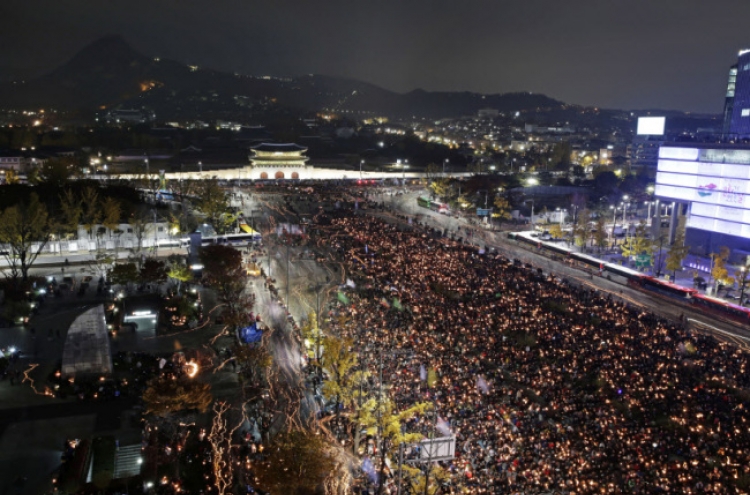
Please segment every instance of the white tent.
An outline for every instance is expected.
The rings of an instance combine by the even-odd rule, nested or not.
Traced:
[[[88,310],[77,317],[68,331],[63,351],[62,364],[62,376],[67,377],[74,377],[78,375],[95,374],[108,374],[112,372],[112,364],[109,339],[103,306],[102,304]]]

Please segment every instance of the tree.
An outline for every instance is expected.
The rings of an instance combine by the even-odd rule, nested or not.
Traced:
[[[167,271],[165,262],[154,258],[147,258],[140,269],[139,278],[142,283],[150,283],[159,284],[164,283],[167,279]]]
[[[674,280],[676,277],[676,271],[682,269],[682,262],[688,254],[690,247],[685,244],[685,237],[684,222],[683,225],[679,226],[676,233],[674,243],[669,248],[667,253],[666,266],[667,270],[672,271]]]
[[[197,410],[204,413],[211,404],[213,400],[210,390],[210,385],[182,376],[176,379],[165,375],[161,375],[149,381],[142,397],[145,405],[145,413],[163,417],[182,411],[191,410]]]
[[[110,197],[106,197],[101,203],[102,216],[101,223],[103,226],[111,230],[114,230],[118,228],[120,223],[122,211],[120,203],[117,199]]]
[[[139,279],[140,273],[135,263],[130,262],[126,263],[117,264],[109,271],[109,275],[108,277],[113,284],[120,285],[126,285],[137,282]]]
[[[17,279],[19,274],[24,281],[28,279],[28,272],[50,239],[50,223],[47,209],[44,204],[40,202],[36,193],[32,193],[28,201],[6,208],[0,216],[0,244],[7,244],[7,251],[3,251],[11,272],[11,278]]]
[[[564,236],[564,232],[559,224],[555,223],[556,224],[552,224],[549,228],[549,232],[550,236],[554,239],[560,239]]]
[[[556,170],[567,171],[570,167],[571,146],[569,141],[564,141],[555,145],[550,156],[552,164]]]
[[[719,253],[711,253],[712,263],[711,275],[713,277],[715,289],[718,290],[718,286],[723,285],[732,285],[734,282],[734,278],[729,275],[726,265],[727,259],[729,258],[730,252],[729,248],[723,245],[720,249]]]
[[[54,158],[46,161],[36,168],[36,173],[39,183],[45,183],[60,189],[64,188],[70,180],[75,165],[73,160],[69,158]]]
[[[745,299],[745,297],[747,286],[750,281],[750,268],[746,265],[742,265],[735,273],[736,281],[740,289],[740,293],[739,300],[738,304],[742,306]]]
[[[214,477],[214,485],[219,495],[223,495],[231,489],[232,481],[234,477],[232,447],[232,438],[234,434],[243,422],[241,421],[232,428],[228,428],[226,416],[230,408],[225,402],[220,402],[213,405],[214,416],[212,422],[212,426],[208,438],[211,448],[211,466]],[[243,413],[243,420],[246,418]]]
[[[606,229],[606,220],[603,214],[599,214],[596,220],[593,234],[595,245],[599,248],[599,252],[603,248],[607,246],[607,241],[608,237]]]
[[[94,239],[96,237],[93,231],[94,226],[100,223],[102,218],[102,211],[100,205],[98,192],[96,188],[89,186],[82,190],[80,198],[82,215],[81,216],[81,220],[89,235],[89,239]]]
[[[586,244],[592,236],[592,233],[589,225],[590,221],[590,211],[587,209],[583,209],[578,213],[573,230],[573,235],[575,244],[583,249],[584,253],[586,250]]]
[[[240,365],[243,376],[249,379],[252,385],[256,386],[260,386],[264,375],[265,370],[269,369],[273,363],[273,357],[269,352],[265,345],[256,345],[252,347],[248,345],[235,345],[233,348],[233,354],[237,363]]]
[[[245,292],[243,283],[241,288],[225,301],[226,309],[223,313],[224,318],[228,328],[233,329],[244,327],[250,322],[250,314],[253,309],[255,300],[253,295]]]
[[[115,255],[105,252],[98,252],[93,259],[89,260],[88,264],[94,274],[100,277],[106,277],[109,271],[117,260]]]
[[[323,384],[322,391],[324,397],[329,401],[334,401],[337,425],[340,415],[340,405],[351,406],[357,398],[358,388],[366,371],[355,371],[358,365],[358,355],[353,351],[354,343],[351,339],[344,339],[328,336],[323,339],[323,349],[321,365],[328,378]]]
[[[382,487],[386,462],[386,455],[389,449],[387,443],[392,447],[397,447],[402,443],[412,443],[422,439],[423,435],[419,433],[404,433],[402,425],[409,420],[433,407],[430,403],[420,402],[402,411],[398,411],[395,404],[388,398],[379,397],[370,399],[364,403],[358,412],[357,422],[373,433],[377,433],[381,440],[380,451],[380,472],[378,493],[382,493]]]
[[[322,330],[320,328],[317,321],[317,316],[315,312],[311,310],[308,314],[307,320],[300,326],[300,331],[303,341],[311,343],[314,347],[312,353],[312,357],[309,352],[307,356],[308,357],[318,358],[320,353],[319,345],[320,345],[323,338]]]
[[[619,180],[616,174],[611,171],[604,171],[595,176],[593,183],[593,190],[597,191],[600,194],[605,195],[609,194],[617,188]]]
[[[177,294],[180,294],[181,284],[189,281],[193,279],[193,274],[189,267],[183,264],[176,264],[172,263],[167,273],[167,277],[177,282]]]
[[[273,495],[314,495],[327,477],[338,470],[338,465],[331,447],[321,436],[311,432],[296,430],[281,433],[277,435],[267,449],[263,460],[254,464],[255,472],[259,486],[268,491]]]
[[[628,236],[620,247],[622,252],[623,256],[630,258],[643,254],[653,254],[653,244],[647,236],[647,228],[644,221],[641,221],[637,227],[634,235]]]
[[[493,218],[498,218],[501,224],[505,220],[511,220],[511,207],[510,203],[506,197],[502,196],[495,196],[493,203],[494,207]]]
[[[436,464],[432,464],[428,466],[429,472],[429,477],[425,477],[424,472],[418,468],[408,464],[402,464],[400,467],[407,482],[410,488],[410,493],[417,494],[422,494],[435,495],[441,487],[441,484],[450,479],[450,473],[444,468]],[[429,486],[425,487],[426,483]]]
[[[5,170],[5,183],[8,185],[19,184],[20,180],[17,173],[14,169],[9,169]]]
[[[143,240],[145,236],[149,222],[148,216],[144,210],[138,210],[131,215],[128,221],[128,223],[132,226],[134,235],[136,240],[135,246],[130,250],[132,259],[140,266],[143,262]]]
[[[60,205],[59,225],[61,229],[70,234],[76,235],[77,231],[83,212],[83,210],[80,202],[71,189],[65,189],[59,197]]]
[[[442,200],[446,197],[448,193],[449,183],[449,179],[433,179],[429,187],[433,196],[438,198]]]
[[[216,178],[212,178],[207,180],[202,181],[196,192],[197,196],[195,203],[196,208],[204,214],[209,223],[213,226],[217,233],[221,234],[225,233],[228,228],[236,218],[229,213],[229,203],[227,195],[220,186]]]
[[[203,277],[209,284],[215,288],[217,292],[224,302],[229,303],[233,297],[235,297],[244,290],[246,283],[246,275],[242,266],[242,256],[239,250],[229,246],[215,245],[205,247],[200,250],[200,258],[203,265]]]

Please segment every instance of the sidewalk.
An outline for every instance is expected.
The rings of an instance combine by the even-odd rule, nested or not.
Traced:
[[[713,278],[710,271],[712,264],[710,258],[703,257],[696,255],[689,255],[682,261],[682,268],[674,273],[666,268],[669,247],[662,248],[661,253],[655,252],[653,256],[653,264],[645,269],[639,269],[635,261],[622,255],[621,247],[622,242],[615,241],[615,246],[611,247],[609,243],[607,247],[600,250],[597,246],[587,245],[585,252],[574,243],[565,240],[556,242],[561,246],[601,260],[606,263],[615,263],[639,271],[645,275],[656,277],[656,264],[660,262],[659,278],[684,287],[698,290],[702,294],[717,298],[732,304],[739,304],[738,298],[740,291],[740,283],[737,283],[729,289],[728,293],[736,297],[726,297],[724,289],[721,296],[715,294],[709,294],[713,288],[711,283]],[[703,279],[708,285],[707,290],[694,285],[694,275]],[[729,276],[734,277],[735,272],[739,271],[739,266],[726,265]],[[750,284],[746,284],[745,299],[750,295]]]

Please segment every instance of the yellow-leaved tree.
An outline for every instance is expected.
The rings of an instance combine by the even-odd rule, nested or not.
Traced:
[[[164,417],[177,412],[194,409],[204,413],[211,404],[213,400],[209,384],[204,383],[184,377],[176,379],[163,375],[150,380],[142,397],[146,408],[146,413]]]
[[[386,454],[403,443],[411,443],[419,441],[424,437],[421,433],[410,433],[401,431],[403,424],[416,416],[424,413],[433,407],[432,403],[421,402],[403,410],[399,411],[394,403],[386,397],[372,398],[365,402],[360,409],[357,420],[361,426],[367,428],[368,434],[377,435],[380,440],[380,466],[379,485],[383,484],[386,461]],[[377,493],[382,493],[382,486],[379,486]]]
[[[429,472],[429,476],[425,476],[425,472],[418,468],[408,464],[402,464],[401,467],[404,476],[410,488],[410,493],[419,494],[435,495],[441,487],[442,484],[450,479],[450,473],[444,468],[437,464],[432,464],[428,466]]]
[[[725,246],[721,246],[718,253],[711,253],[712,265],[711,274],[714,280],[715,289],[718,289],[718,285],[730,285],[734,284],[734,277],[730,276],[726,264],[730,254],[729,248]]]
[[[336,419],[336,425],[339,423],[341,406],[348,408],[359,404],[364,394],[363,385],[369,375],[369,371],[358,369],[358,356],[353,350],[354,344],[352,340],[326,336],[323,340],[323,348],[321,364],[327,377],[323,384],[322,389],[323,396],[330,402],[335,403]],[[354,443],[359,443],[357,438]]]

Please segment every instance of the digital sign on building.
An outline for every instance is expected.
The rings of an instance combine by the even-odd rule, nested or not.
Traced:
[[[665,125],[665,117],[639,117],[637,124],[637,135],[664,135]]]
[[[690,204],[690,213],[687,226],[693,228],[742,237],[750,239],[750,150],[730,149],[711,149],[684,147],[662,146],[659,151],[655,193],[656,197]]]

